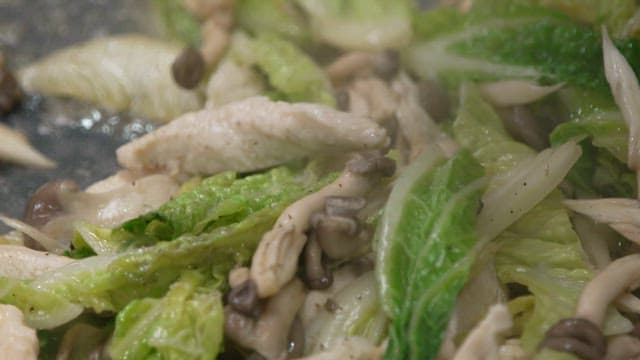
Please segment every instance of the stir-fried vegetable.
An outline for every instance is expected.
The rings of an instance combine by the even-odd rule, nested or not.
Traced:
[[[160,122],[166,122],[186,112],[198,109],[202,104],[202,96],[196,91],[188,91],[175,84],[170,71],[171,64],[180,51],[180,47],[174,44],[140,35],[124,35],[116,37],[99,39],[58,51],[19,71],[19,81],[26,91],[41,93],[46,95],[71,97],[91,102],[114,111],[130,111],[135,114],[151,118]]]
[[[448,9],[438,9],[418,16],[419,27],[415,42],[406,50],[406,59],[410,68],[422,77],[441,77],[450,81],[517,78],[526,78],[555,83],[562,82],[602,92],[608,92],[604,71],[599,32],[582,26],[557,13],[529,7],[510,6],[484,8],[479,5],[470,12],[463,15]],[[637,41],[625,39],[617,42],[626,58],[639,59]],[[637,67],[640,62],[632,61]]]
[[[496,269],[502,284],[518,283],[525,286],[533,297],[528,299],[534,303],[512,315],[520,319],[522,328],[522,346],[529,352],[534,352],[548,327],[560,319],[571,316],[574,310],[582,287],[594,275],[583,256],[578,237],[573,230],[566,211],[561,204],[562,196],[558,191],[554,191],[498,236],[494,241],[498,247],[495,257]],[[461,105],[465,116],[459,116],[454,124],[456,137],[462,144],[471,149],[490,175],[494,175],[508,172],[534,153],[531,149],[510,139],[502,127],[498,117],[487,104],[482,102],[477,95],[469,93]],[[610,320],[618,326],[615,331],[626,327],[625,320],[619,316]],[[527,181],[526,187],[538,187],[542,184]],[[539,167],[543,172],[549,164]],[[498,182],[489,186],[501,186]]]
[[[118,314],[112,339],[107,350],[111,358],[132,360],[153,358],[172,359],[213,359],[222,346],[223,334],[223,313],[220,293],[202,284],[204,278],[199,273],[185,272],[178,281],[173,283],[163,298],[146,298],[132,301]]]
[[[327,78],[313,60],[291,43],[274,35],[265,34],[257,37],[249,45],[257,67],[264,72],[275,91],[272,96],[276,98],[281,98],[293,102],[310,102],[328,105],[334,105],[335,101],[332,95]]]
[[[390,48],[398,48],[407,44],[411,36],[410,20],[411,2],[404,0],[390,1],[376,0],[296,0],[310,18],[311,26],[314,35],[321,41],[349,50],[384,50]]]
[[[416,359],[461,359],[505,356],[546,360],[628,358],[640,354],[640,342],[628,335],[638,324],[639,300],[631,294],[632,275],[610,279],[637,266],[639,236],[637,216],[639,86],[634,72],[640,71],[640,10],[634,0],[472,0],[426,9],[408,0],[152,0],[168,35],[180,45],[130,34],[95,40],[60,51],[21,70],[19,79],[26,90],[90,101],[107,108],[172,122],[119,148],[116,155],[123,170],[116,176],[59,201],[30,201],[27,225],[0,215],[19,232],[0,236],[0,255],[0,302],[16,313],[20,310],[28,327],[37,328],[42,356],[63,359],[102,356],[117,359],[301,358],[308,360],[353,358]],[[151,174],[171,185],[162,198],[130,201],[116,195],[144,185]],[[59,253],[71,242],[65,258],[15,246],[34,243],[27,235]],[[47,231],[62,225],[75,235],[51,236]],[[74,216],[87,210],[96,216]],[[37,344],[31,332],[29,346]]]
[[[483,176],[483,170],[467,151],[461,151],[446,163],[444,156],[435,148],[430,148],[413,163],[398,180],[391,194],[379,226],[378,243],[378,275],[383,305],[392,322],[385,359],[431,359],[436,357],[458,292],[466,281],[473,258],[473,250],[476,238],[474,230],[475,215],[478,209],[482,183],[477,180]]]

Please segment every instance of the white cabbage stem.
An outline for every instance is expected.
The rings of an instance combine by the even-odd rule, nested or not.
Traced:
[[[496,304],[490,308],[488,313],[484,319],[475,327],[462,344],[453,359],[456,360],[468,360],[497,359],[500,347],[502,343],[501,336],[511,330],[513,323],[507,306],[503,304]]]
[[[4,223],[8,226],[14,229],[31,237],[41,245],[48,251],[58,254],[62,253],[66,248],[66,244],[59,242],[53,238],[37,229],[34,227],[16,219],[11,218],[1,215],[0,216],[0,221]]]
[[[73,259],[66,257],[30,249],[23,246],[7,245],[0,245],[0,276],[16,279],[33,279],[45,273],[63,266],[73,261]]]
[[[563,83],[547,86],[541,86],[533,82],[521,80],[506,80],[481,84],[478,88],[485,99],[494,105],[504,107],[528,104],[537,101],[558,90],[565,85]]]
[[[640,171],[640,88],[637,77],[630,65],[613,43],[609,37],[606,27],[602,26],[602,42],[604,59],[605,73],[606,77],[611,89],[614,99],[621,111],[624,119],[629,129],[628,150],[628,158],[627,162],[629,167],[637,172]]]
[[[18,164],[23,165],[41,168],[52,168],[56,166],[56,163],[48,158],[32,146],[23,134],[0,123],[0,160],[2,160]]]
[[[588,216],[596,222],[607,224],[619,233],[635,243],[640,244],[640,201],[634,199],[616,198],[610,198],[606,199],[580,200],[565,200],[563,205],[576,212]]]
[[[495,176],[490,182],[501,186],[489,186],[489,190],[483,195],[482,202],[483,206],[477,218],[477,229],[481,242],[491,240],[516,221],[553,191],[562,181],[573,165],[581,155],[581,148],[572,140],[556,148],[546,149],[533,158],[520,164],[509,171]]]
[[[583,289],[579,299],[576,311],[576,316],[589,320],[600,327],[603,326],[609,304],[619,297],[623,293],[629,291],[639,283],[640,279],[640,254],[633,254],[618,259],[614,261],[594,277]]]

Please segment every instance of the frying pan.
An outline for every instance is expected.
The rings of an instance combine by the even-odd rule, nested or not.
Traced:
[[[0,162],[0,214],[21,218],[30,194],[47,181],[55,179],[71,178],[84,187],[117,171],[115,149],[121,144],[152,129],[154,125],[141,119],[130,118],[127,114],[110,114],[79,102],[35,96],[28,96],[22,106],[8,116],[0,117],[0,121],[10,125],[26,134],[34,146],[58,163],[58,167],[50,170],[43,170],[21,167]],[[102,35],[132,32],[158,33],[160,28],[151,11],[149,1],[137,0],[0,0],[0,48],[14,70],[57,49]],[[421,6],[428,7],[437,1],[421,0]],[[0,234],[5,229],[0,223]]]
[[[150,123],[121,114],[111,114],[77,102],[34,96],[29,96],[17,110],[7,116],[0,116],[0,121],[22,131],[36,148],[58,163],[58,167],[50,170],[32,169],[0,162],[0,213],[21,219],[29,195],[48,180],[67,178],[75,180],[83,187],[112,174],[117,168],[115,149],[129,139],[151,129]],[[134,0],[0,0],[0,49],[5,55],[12,68],[16,69],[57,49],[101,35],[134,32],[153,33],[157,28],[146,1]]]

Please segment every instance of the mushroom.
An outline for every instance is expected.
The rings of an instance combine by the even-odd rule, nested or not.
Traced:
[[[389,50],[378,54],[373,58],[373,73],[378,77],[384,80],[389,81],[393,79],[398,73],[400,68],[400,57],[398,52],[393,50]]]
[[[305,276],[305,282],[308,288],[317,290],[320,289],[325,289],[331,286],[333,281],[332,274],[328,269],[322,258],[322,250],[316,239],[316,236],[310,235],[304,250]]]
[[[578,317],[574,318],[564,319],[558,322],[548,330],[541,345],[557,351],[572,353],[586,360],[595,360],[602,359],[606,352],[607,347],[606,340],[598,325],[587,319]]]
[[[306,328],[317,315],[325,308],[329,311],[334,310],[335,303],[331,298],[344,288],[350,284],[358,277],[367,271],[372,270],[373,266],[372,262],[365,258],[361,258],[348,263],[334,271],[332,274],[333,280],[331,286],[326,289],[308,291],[304,304],[299,313],[303,326]]]
[[[252,259],[251,270],[251,277],[257,285],[258,293],[261,298],[268,297],[278,292],[281,287],[292,279],[296,271],[299,256],[307,240],[307,233],[310,227],[310,219],[312,215],[322,209],[328,196],[363,196],[369,191],[381,176],[388,176],[394,173],[394,164],[392,160],[375,153],[357,155],[347,163],[346,169],[339,178],[319,191],[297,201],[284,210],[271,230],[264,235]]]
[[[330,360],[339,359],[362,360],[374,360],[381,359],[384,349],[383,347],[377,346],[367,339],[360,337],[355,336],[347,338],[337,340],[337,343],[330,350],[316,353],[303,357],[297,359],[300,360]]]
[[[0,53],[0,115],[12,111],[21,101],[24,94],[18,82],[6,65],[3,55]]]
[[[39,187],[31,196],[25,208],[23,218],[26,223],[40,229],[51,220],[64,212],[61,202],[61,195],[65,193],[78,192],[78,187],[75,181],[68,179],[63,179],[59,180],[53,180],[46,183]],[[25,245],[30,248],[38,250],[44,250],[44,247],[30,237],[25,237]]]
[[[173,77],[177,84],[186,89],[191,89],[195,88],[204,76],[205,68],[205,61],[199,50],[191,46],[187,46],[180,54],[173,63],[171,67]]]
[[[296,316],[292,324],[288,335],[288,339],[287,350],[289,358],[296,358],[302,356],[304,352],[305,338],[304,327],[300,318],[300,316]]]
[[[608,306],[623,293],[637,287],[640,280],[640,254],[634,254],[617,259],[608,265],[589,282],[583,289],[577,305],[575,318],[562,320],[548,331],[544,341],[544,345],[560,351],[572,352],[586,359],[601,359],[606,352],[606,343],[601,330],[604,322]]]
[[[300,280],[294,278],[274,296],[267,301],[263,311],[257,319],[236,311],[229,304],[225,308],[225,318],[224,331],[231,339],[240,345],[254,350],[266,359],[283,359],[287,356],[289,335],[298,310],[303,304],[305,296],[304,286]]]
[[[571,210],[589,217],[597,223],[604,223],[608,225],[619,233],[635,243],[640,245],[640,201],[635,199],[617,198],[605,198],[601,199],[566,200],[562,203]]]
[[[356,217],[359,210],[363,209],[366,204],[366,200],[361,197],[328,197],[325,202],[325,208],[324,212],[319,212],[312,215],[311,220],[311,227],[310,231],[319,246],[330,259],[341,259],[349,257],[364,246],[368,241],[370,237],[370,232],[362,227]]]
[[[339,57],[325,68],[325,71],[331,82],[335,85],[341,84],[359,72],[366,68],[370,68],[374,61],[374,54],[360,51],[351,51]]]
[[[382,123],[392,117],[398,106],[399,101],[396,93],[390,89],[386,82],[376,77],[368,77],[354,80],[349,86],[347,90],[348,100],[348,107],[346,108],[349,112],[359,116],[365,116],[372,119],[377,123]]]
[[[186,89],[193,89],[198,85],[204,76],[207,68],[218,62],[222,56],[230,41],[230,36],[229,32],[233,22],[233,7],[235,2],[231,0],[184,0],[183,4],[193,15],[203,20],[201,27],[202,44],[198,50],[191,46],[187,46],[176,59],[171,67],[173,78],[177,84]]]
[[[502,304],[492,305],[486,316],[471,332],[467,337],[454,356],[453,360],[468,360],[475,359],[479,360],[483,359],[498,358],[498,353],[501,343],[501,336],[512,329],[513,323],[509,311],[506,305]]]
[[[499,360],[524,360],[529,359],[527,354],[522,347],[519,339],[515,338],[511,339],[507,339],[504,344],[500,346],[499,351]]]
[[[633,336],[625,335],[621,335],[619,336],[615,336],[609,339],[607,346],[607,352],[604,358],[606,360],[631,359],[636,359],[640,357],[640,339]]]
[[[399,67],[399,56],[396,51],[390,50],[377,53],[358,51],[349,52],[339,57],[326,67],[325,71],[331,82],[335,85],[344,84],[349,80],[359,76],[366,77],[375,76],[387,81],[392,79],[398,73]]]
[[[228,296],[228,304],[236,311],[248,316],[254,315],[259,303],[259,299],[257,295],[256,287],[255,283],[250,278],[238,285],[233,287]]]
[[[576,316],[590,321],[599,327],[603,324],[608,306],[613,301],[621,294],[636,287],[640,279],[640,254],[633,254],[615,260],[606,267],[590,281],[586,285],[583,289],[576,310]]]

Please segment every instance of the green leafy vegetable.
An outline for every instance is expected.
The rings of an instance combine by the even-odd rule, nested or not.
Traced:
[[[122,310],[129,302],[140,298],[162,296],[185,269],[197,270],[223,285],[230,270],[234,267],[248,262],[263,234],[268,231],[286,206],[301,197],[316,190],[328,182],[334,176],[328,176],[322,179],[308,182],[301,177],[298,182],[285,182],[287,192],[278,199],[274,199],[266,206],[247,215],[237,222],[224,225],[198,235],[184,234],[172,241],[161,241],[152,246],[130,249],[118,254],[93,256],[70,264],[30,281],[22,281],[0,278],[0,301],[18,305],[25,313],[25,317],[32,323],[37,321],[49,327],[65,323],[77,315],[83,307],[92,309],[97,312]],[[56,311],[62,306],[71,306],[78,313]]]
[[[522,345],[527,352],[534,353],[546,330],[557,321],[573,315],[578,297],[583,286],[593,275],[582,254],[579,240],[573,229],[566,211],[562,204],[563,199],[560,192],[556,190],[497,237],[494,241],[498,249],[495,255],[495,264],[498,277],[503,284],[516,283],[526,286],[533,295],[533,305],[527,308],[526,315],[521,315],[519,321],[522,325]],[[503,128],[500,119],[488,104],[482,102],[478,94],[462,101],[461,107],[465,117],[459,116],[454,123],[454,132],[457,140],[466,147],[473,151],[475,156],[485,168],[488,174],[495,175],[508,171],[524,160],[534,155],[534,151],[510,139]],[[620,322],[620,314],[610,317]],[[497,184],[489,184],[490,188]]]
[[[293,0],[241,0],[237,2],[235,15],[239,25],[254,35],[269,33],[273,33],[285,39],[293,42],[301,46],[307,45],[311,37],[306,21],[303,16],[295,5]]]
[[[33,287],[22,281],[2,277],[0,280],[0,298],[2,303],[13,305],[20,309],[23,313],[28,326],[38,329],[49,329],[73,319],[82,313],[82,307],[72,303],[63,297],[53,293]]]
[[[467,280],[469,269],[473,261],[473,249],[476,239],[474,227],[482,186],[478,180],[483,174],[482,168],[467,151],[462,150],[447,162],[437,149],[428,149],[401,174],[393,189],[378,228],[378,281],[382,295],[382,303],[392,322],[385,359],[434,359],[438,352],[457,294]]]
[[[284,167],[278,167],[267,172],[239,178],[234,172],[225,172],[205,179],[188,192],[184,192],[154,211],[127,222],[112,232],[112,241],[127,246],[138,246],[152,244],[161,240],[170,240],[187,233],[197,235],[227,225],[239,222],[259,210],[277,205],[283,202],[288,202],[304,193],[307,187],[318,182],[317,178],[308,171],[298,171]]]
[[[276,92],[274,96],[293,102],[311,102],[334,106],[335,102],[329,82],[321,68],[307,55],[290,42],[271,34],[259,34],[250,44],[253,58],[258,68],[267,76],[269,83]]]
[[[184,7],[181,0],[152,0],[152,3],[166,29],[167,34],[174,39],[190,45],[197,46],[201,43],[201,38],[200,25],[197,20]]]
[[[598,30],[600,24],[606,24],[609,30],[616,37],[624,37],[629,35],[629,23],[637,8],[635,0],[613,0],[609,1],[593,0],[483,0],[478,0],[473,2],[476,9],[481,7],[491,9],[502,8],[516,5],[525,6],[538,6],[559,11],[569,16],[578,22],[592,24],[594,28]]]
[[[398,48],[407,44],[411,36],[410,18],[412,2],[404,0],[389,1],[385,0],[296,0],[309,16],[313,33],[319,40],[346,50],[385,50],[391,48]]]
[[[570,121],[558,125],[551,134],[550,139],[553,145],[561,144],[572,139],[582,139],[583,156],[572,170],[567,179],[571,186],[570,195],[574,197],[592,197],[600,195],[606,197],[635,197],[636,189],[635,174],[629,170],[626,164],[627,157],[628,130],[622,116],[612,99],[605,97],[601,97],[591,92],[572,89],[562,90],[562,98],[570,114]]]
[[[204,100],[199,92],[180,88],[171,76],[171,65],[181,50],[179,45],[140,35],[120,35],[100,38],[59,50],[19,71],[19,80],[25,90],[51,96],[63,96],[90,102],[112,111],[129,111],[136,115],[143,116],[159,122],[167,122],[184,113],[200,109]]]
[[[431,22],[415,26],[420,37],[407,50],[405,56],[408,67],[424,78],[439,77],[456,83],[462,81],[513,78],[532,79],[555,83],[563,82],[598,91],[610,97],[604,74],[600,36],[598,32],[574,22],[559,13],[539,8],[509,6],[502,8],[483,8],[479,6],[466,15],[455,14],[449,9],[437,9],[419,16],[428,18]],[[621,40],[616,43],[630,63],[640,67],[640,47],[636,40]]]
[[[112,340],[109,345],[108,352],[111,358],[128,360],[156,358],[161,359],[214,359],[221,348],[223,336],[223,314],[221,294],[217,291],[203,285],[204,278],[196,272],[185,272],[178,281],[173,284],[163,298],[146,298],[133,301],[118,314]]]

